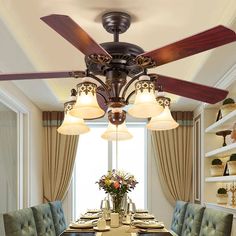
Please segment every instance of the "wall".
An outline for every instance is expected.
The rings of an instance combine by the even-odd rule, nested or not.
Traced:
[[[7,101],[20,110],[28,120],[28,124],[26,128],[26,140],[28,139],[28,145],[23,157],[24,159],[25,167],[27,171],[24,174],[24,178],[26,181],[26,185],[28,185],[24,190],[25,200],[22,207],[27,207],[41,203],[42,203],[43,188],[42,187],[42,120],[42,114],[40,110],[11,82],[0,82],[0,99]],[[0,236],[4,235],[2,227],[2,216],[0,222]]]
[[[0,188],[1,194],[0,209],[0,213],[9,211],[17,209],[17,180],[16,182],[17,176],[17,146],[18,148],[17,141],[17,113],[13,111],[6,106],[0,102],[0,151],[1,149],[0,156]]]

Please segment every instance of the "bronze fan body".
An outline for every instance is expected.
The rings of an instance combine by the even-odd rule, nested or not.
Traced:
[[[140,47],[134,44],[123,42],[119,42],[119,34],[123,33],[130,27],[131,19],[128,14],[121,12],[110,12],[103,15],[103,27],[110,33],[114,34],[114,42],[108,42],[99,44],[90,36],[75,22],[69,16],[63,15],[50,15],[41,18],[44,22],[79,50],[85,55],[86,71],[41,72],[37,73],[5,74],[0,74],[0,80],[14,80],[70,77],[81,78],[88,76],[98,81],[100,85],[97,90],[99,104],[105,111],[108,107],[122,107],[126,105],[134,91],[127,95],[127,90],[132,83],[138,79],[140,75],[147,74],[149,68],[155,67],[199,53],[211,49],[236,41],[236,36],[235,32],[223,26],[218,26],[160,48],[147,52]],[[208,103],[213,104],[222,100],[227,96],[228,91],[215,88],[195,83],[185,81],[158,74],[148,74],[155,83],[156,89]],[[97,75],[105,76],[105,82],[98,78]],[[128,76],[132,79],[127,80]]]

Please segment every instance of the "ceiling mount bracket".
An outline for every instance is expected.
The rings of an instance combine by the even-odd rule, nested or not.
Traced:
[[[109,13],[105,13],[102,17],[102,22],[103,26],[106,30],[108,32],[114,35],[114,41],[117,42],[119,41],[119,34],[121,34],[127,31],[127,30],[130,26],[131,22],[131,18],[129,14],[122,12],[107,12]]]

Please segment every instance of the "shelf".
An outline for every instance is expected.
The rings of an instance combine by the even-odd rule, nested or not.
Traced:
[[[232,129],[234,122],[236,122],[236,110],[234,110],[234,111],[228,114],[224,117],[211,125],[205,129],[205,132],[208,133],[216,133],[218,131]]]
[[[217,149],[211,151],[206,153],[205,156],[206,157],[222,157],[229,156],[233,153],[236,152],[236,143],[232,143],[228,145]]]
[[[222,205],[215,203],[205,203],[206,206],[210,208],[213,208],[219,210],[224,211],[228,213],[230,213],[234,215],[234,218],[236,218],[236,207],[234,206],[235,207],[228,205]]]
[[[236,175],[231,175],[229,176],[223,176],[211,177],[207,177],[205,178],[205,182],[229,182],[236,181]]]

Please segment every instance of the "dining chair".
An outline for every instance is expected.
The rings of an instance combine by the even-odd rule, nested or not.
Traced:
[[[3,218],[5,231],[5,235],[8,236],[38,236],[35,222],[32,211],[30,208],[27,208],[23,209],[7,213],[3,214]]]
[[[49,202],[49,203],[51,210],[53,220],[56,233],[57,236],[58,236],[67,228],[66,223],[64,215],[64,211],[63,210],[61,201],[56,201],[52,202]]]
[[[207,208],[204,212],[202,221],[201,226],[201,228],[199,236],[230,236],[231,234],[232,225],[233,219],[233,214],[223,212],[218,210]]]
[[[171,226],[171,231],[172,235],[181,235],[182,228],[184,220],[184,218],[186,210],[188,203],[183,201],[177,201],[175,207],[173,214]]]
[[[198,204],[189,203],[187,206],[186,212],[184,218],[184,219],[181,236],[190,236],[194,235],[198,236],[200,231],[202,219],[205,208],[205,207],[202,206]]]
[[[48,203],[44,204],[41,204],[37,206],[31,207],[34,217],[38,236],[56,236],[55,227],[54,229],[54,224],[50,207]]]

